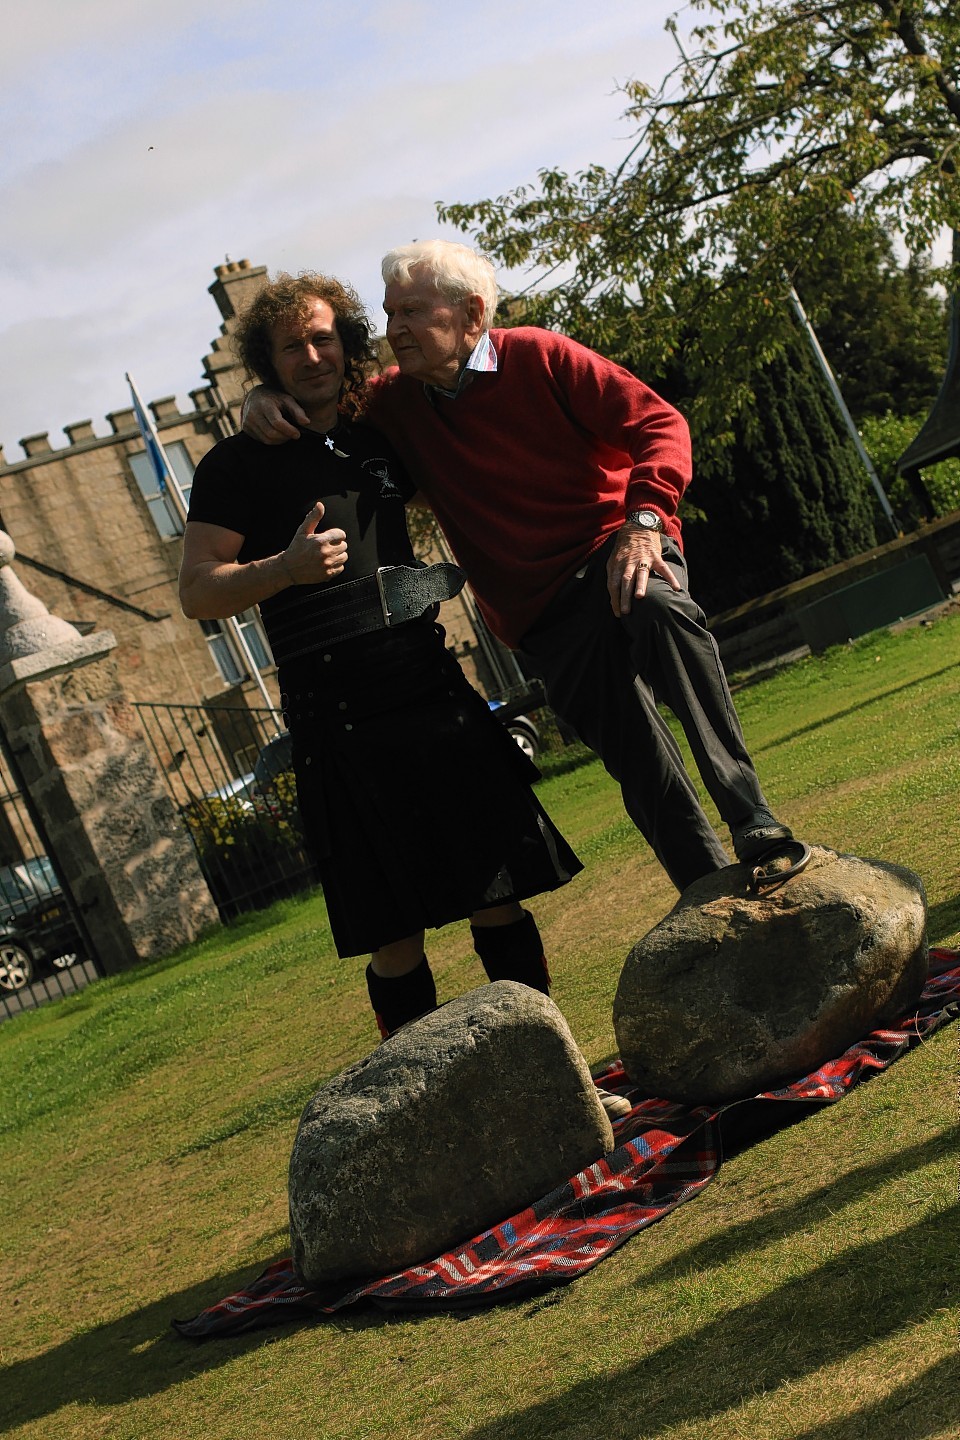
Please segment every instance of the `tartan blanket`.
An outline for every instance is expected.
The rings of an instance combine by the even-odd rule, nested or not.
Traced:
[[[262,1326],[327,1315],[365,1302],[393,1310],[446,1309],[522,1299],[585,1273],[629,1238],[702,1191],[719,1170],[721,1156],[844,1096],[856,1083],[890,1066],[897,1058],[960,1013],[960,951],[932,949],[927,983],[916,1009],[889,1028],[876,1030],[816,1071],[784,1087],[718,1108],[681,1106],[657,1099],[636,1099],[631,1114],[614,1125],[616,1149],[522,1211],[447,1253],[382,1278],[338,1282],[322,1290],[309,1290],[296,1278],[290,1257],[270,1265],[246,1289],[227,1296],[192,1319],[171,1321],[178,1334],[196,1340],[234,1335]],[[633,1099],[629,1082],[618,1061],[594,1075],[597,1084]]]

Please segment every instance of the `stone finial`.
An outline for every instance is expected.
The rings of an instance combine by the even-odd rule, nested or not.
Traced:
[[[66,643],[72,644],[81,638],[80,633],[73,625],[51,614],[41,600],[29,592],[11,568],[16,552],[12,538],[5,532],[0,530],[0,666],[27,656],[38,655]]]

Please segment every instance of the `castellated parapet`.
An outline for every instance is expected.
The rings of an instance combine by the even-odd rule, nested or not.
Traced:
[[[141,438],[133,407],[126,407],[106,414],[103,424],[110,428],[108,434],[97,434],[90,419],[69,423],[62,427],[67,437],[67,445],[55,448],[50,441],[49,432],[42,432],[22,438],[19,442],[26,458],[9,460],[0,446],[0,475],[27,470],[55,459],[98,448],[114,446],[118,439],[136,442],[134,448],[142,448]],[[174,395],[152,401],[148,404],[159,434],[175,426],[192,425],[206,432],[212,419],[222,413],[222,402],[213,394],[211,383],[189,393],[193,406],[181,412]],[[213,439],[222,438],[215,432]],[[224,344],[229,350],[229,338]],[[242,395],[242,387],[238,387],[238,393]]]

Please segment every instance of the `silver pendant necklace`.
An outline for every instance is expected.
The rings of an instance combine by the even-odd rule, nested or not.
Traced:
[[[324,435],[324,444],[333,454],[339,458],[349,458],[348,454],[337,447],[333,437],[338,427],[335,425],[331,431]]]

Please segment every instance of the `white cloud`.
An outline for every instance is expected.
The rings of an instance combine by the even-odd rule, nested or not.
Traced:
[[[489,0],[466,8],[430,0],[372,0],[351,6],[303,0],[268,10],[257,0],[214,0],[198,12],[191,0],[95,0],[78,7],[37,0],[19,12],[0,55],[0,122],[15,141],[0,152],[0,210],[3,232],[0,271],[0,353],[7,382],[0,393],[0,435],[12,460],[16,438],[126,405],[123,372],[131,369],[145,396],[186,392],[201,382],[201,360],[220,321],[204,291],[225,254],[278,268],[324,267],[355,281],[371,307],[379,303],[378,256],[397,241],[439,232],[434,203],[496,194],[533,178],[542,164],[570,168],[619,155],[626,131],[614,85],[636,69],[655,80],[670,60],[661,22],[673,5],[617,0],[584,11],[578,0]]]

